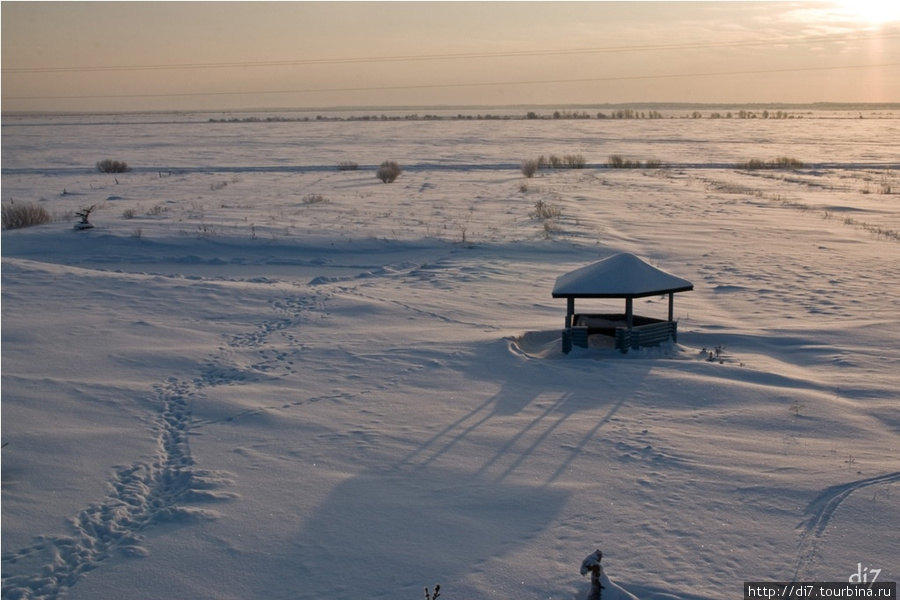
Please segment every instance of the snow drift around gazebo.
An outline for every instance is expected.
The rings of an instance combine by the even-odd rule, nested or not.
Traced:
[[[563,335],[563,351],[568,352],[573,344],[586,347],[588,336],[594,334],[610,335],[616,337],[615,347],[626,353],[629,348],[657,345],[665,340],[677,340],[677,325],[673,317],[673,293],[693,290],[693,284],[689,281],[652,266],[631,253],[620,253],[557,277],[552,293],[553,298],[567,298],[567,310],[565,328]],[[575,315],[574,308],[574,298],[623,298],[627,301],[625,315],[593,314]],[[668,320],[664,321],[645,317],[636,317],[633,313],[633,299],[642,297],[669,294]]]

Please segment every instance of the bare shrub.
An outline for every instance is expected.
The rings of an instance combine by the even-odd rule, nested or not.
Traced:
[[[537,219],[544,220],[551,219],[561,215],[561,211],[559,207],[548,203],[540,199],[535,202],[534,206],[535,210],[534,215]]]
[[[562,232],[562,229],[557,223],[550,219],[546,219],[548,220],[544,220],[542,225],[545,237],[549,238],[553,234]]]
[[[747,169],[752,170],[765,168],[765,161],[758,159],[752,159],[750,160],[739,164],[736,166],[740,169]]]
[[[582,155],[578,154],[579,155],[563,155],[563,166],[567,168],[580,169],[585,167],[586,163],[585,159]]]
[[[383,183],[391,183],[395,181],[402,172],[402,168],[397,162],[385,160],[387,161],[382,162],[376,171],[377,176]]]
[[[770,161],[776,168],[780,168],[797,169],[802,168],[806,165],[803,162],[795,158],[791,157],[781,156],[783,157],[778,157]]]
[[[343,161],[338,163],[337,167],[339,171],[353,171],[358,170],[358,163],[351,161]]]
[[[94,228],[94,225],[89,222],[89,218],[92,212],[93,212],[97,209],[97,205],[95,204],[75,212],[75,215],[81,220],[73,227],[78,230],[85,230]]]
[[[764,161],[759,159],[753,159],[744,162],[738,163],[737,168],[747,170],[770,169],[799,169],[805,166],[803,162],[795,158],[783,156],[768,161]]]
[[[625,158],[621,155],[615,154],[609,156],[607,163],[610,168],[642,168],[655,169],[662,168],[664,165],[662,161],[657,159],[649,159],[643,163],[639,160]]]
[[[529,178],[533,176],[538,170],[548,168],[554,169],[573,168],[584,168],[587,162],[581,154],[568,154],[561,156],[552,154],[548,157],[542,155],[535,159],[527,160],[522,163],[522,172]]]
[[[329,201],[326,197],[321,194],[311,193],[304,196],[301,200],[302,204],[309,205],[314,204],[325,203]]]
[[[130,171],[132,169],[123,161],[108,159],[104,159],[96,163],[97,170],[103,173],[122,173]]]
[[[2,229],[15,229],[39,225],[47,223],[52,220],[51,216],[47,210],[41,205],[33,203],[18,203],[11,201],[2,205]]]
[[[608,166],[612,168],[639,168],[641,165],[640,161],[625,158],[620,155],[611,155],[608,159]]]
[[[523,174],[528,178],[532,178],[536,174],[539,169],[540,165],[538,159],[530,159],[522,162],[521,169]]]
[[[135,218],[136,214],[136,210],[132,208],[128,208],[123,211],[122,216],[123,219],[131,219]]]
[[[554,169],[571,168],[585,168],[586,162],[582,155],[568,154],[562,156],[550,155],[549,160],[548,158],[549,167]]]

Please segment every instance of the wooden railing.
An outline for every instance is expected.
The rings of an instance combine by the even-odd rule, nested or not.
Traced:
[[[588,348],[588,335],[603,335],[615,337],[615,348],[626,354],[631,349],[657,346],[669,340],[677,343],[677,321],[665,321],[634,315],[632,320],[634,324],[631,328],[625,327],[626,316],[622,314],[579,314],[573,319],[576,325],[567,328],[562,331],[562,351],[569,354],[573,347]]]
[[[625,354],[630,349],[637,349],[645,347],[657,346],[668,340],[677,341],[677,321],[665,321],[656,323],[634,327],[630,329],[621,327],[617,328],[615,333],[616,341],[616,348]]]

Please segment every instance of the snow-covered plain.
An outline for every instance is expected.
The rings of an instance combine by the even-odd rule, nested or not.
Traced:
[[[895,114],[807,113],[798,119],[565,120],[210,123],[208,115],[4,117],[2,128],[2,201],[39,202],[60,218],[96,203],[92,231],[75,231],[71,218],[2,235],[2,598],[132,599],[414,599],[439,582],[445,599],[583,598],[590,586],[578,573],[582,558],[600,547],[608,578],[642,600],[736,598],[745,580],[845,581],[860,569],[880,569],[879,582],[900,578],[900,240],[900,121]],[[624,354],[606,348],[559,350],[566,303],[549,297],[556,276],[623,250],[695,283],[674,298],[680,344]],[[588,168],[522,176],[520,161],[540,155],[583,154]],[[736,162],[781,156],[805,161],[800,171],[737,170]],[[667,163],[661,170],[605,168],[611,154]],[[373,172],[382,160],[397,160],[406,170],[394,184],[381,184]],[[637,314],[664,317],[668,298],[635,301]],[[106,157],[128,162],[130,173],[103,175],[93,165]],[[620,312],[621,302],[577,301],[576,308]],[[539,200],[559,215],[542,220],[534,214]],[[355,172],[336,169],[344,160],[359,163]]]

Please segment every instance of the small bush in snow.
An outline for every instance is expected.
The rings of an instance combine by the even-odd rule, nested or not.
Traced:
[[[792,157],[779,157],[769,162],[773,163],[777,168],[788,168],[793,169],[798,168],[802,168],[806,165],[801,161]]]
[[[578,154],[579,155],[566,155],[563,157],[563,161],[566,168],[580,169],[586,167],[586,161],[582,155]]]
[[[751,159],[751,160],[740,163],[736,166],[740,169],[762,169],[766,167],[765,161],[757,159]]]
[[[303,197],[302,201],[301,199],[302,204],[308,205],[315,204],[324,203],[329,202],[327,198],[321,194],[316,194],[310,193]]]
[[[555,218],[561,215],[561,209],[557,206],[551,205],[543,200],[537,200],[534,205],[535,210],[534,215],[537,219],[544,220]]]
[[[620,155],[616,154],[614,155],[610,155],[608,159],[608,166],[612,168],[640,168],[642,165],[639,160],[626,159]]]
[[[649,159],[643,163],[639,160],[629,159],[623,157],[622,155],[615,154],[609,156],[607,163],[610,168],[636,168],[659,169],[665,167],[664,163],[658,159]]]
[[[97,205],[92,205],[75,212],[75,215],[80,218],[79,222],[74,225],[75,229],[82,230],[92,229],[95,226],[89,222],[89,216],[97,207]]]
[[[567,168],[584,168],[587,163],[582,155],[565,155],[561,157],[554,155],[550,155],[549,160],[549,166],[554,169]]]
[[[358,165],[356,162],[348,161],[339,162],[337,167],[339,171],[354,171],[358,169]]]
[[[383,161],[376,171],[377,176],[383,183],[393,183],[402,172],[402,169],[398,163],[394,161]]]
[[[530,159],[522,162],[522,171],[525,176],[531,178],[541,169],[551,168],[554,169],[562,169],[566,168],[575,169],[580,169],[586,167],[586,160],[582,155],[570,154],[559,156],[551,154],[548,158],[542,155],[535,159]]]
[[[96,162],[96,169],[103,173],[123,173],[131,170],[129,166],[123,161],[108,159]]]
[[[537,159],[531,159],[523,161],[521,168],[523,174],[528,178],[532,178],[537,172],[539,168],[539,163]]]
[[[783,156],[767,161],[753,159],[738,164],[736,168],[749,170],[764,169],[799,169],[805,166],[803,162],[795,158]]]
[[[10,201],[11,202],[2,204],[2,229],[14,229],[34,226],[50,222],[52,219],[50,214],[43,206],[33,203],[17,203]]]

